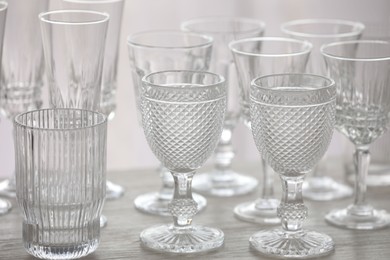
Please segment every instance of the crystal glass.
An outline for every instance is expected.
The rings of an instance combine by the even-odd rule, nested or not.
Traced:
[[[211,171],[201,174],[197,174],[193,181],[193,189],[203,194],[224,197],[236,196],[246,194],[253,191],[257,186],[257,180],[251,176],[246,176],[231,169],[231,164],[235,154],[232,143],[232,134],[239,118],[239,106],[237,81],[236,70],[234,66],[233,58],[228,46],[229,42],[235,40],[245,38],[262,36],[265,28],[265,24],[258,20],[240,17],[207,17],[194,19],[183,22],[181,26],[182,30],[192,32],[205,34],[212,37],[214,41],[213,45],[214,47],[211,60],[210,71],[217,73],[224,76],[227,82],[228,94],[228,103],[223,132],[218,145],[214,153],[214,167]]]
[[[258,76],[277,73],[296,72],[304,72],[312,45],[308,42],[286,38],[268,37],[259,37],[239,40],[231,42],[229,46],[233,54],[238,74],[240,94],[241,116],[247,126],[250,128],[249,102],[250,88],[250,84],[251,80]],[[267,224],[273,224],[280,223],[280,219],[277,216],[277,208],[279,201],[274,198],[273,189],[273,174],[267,166],[264,160],[262,161],[263,169],[263,175],[262,194],[260,198],[252,202],[247,202],[236,206],[234,210],[235,216],[242,220],[251,222]]]
[[[6,25],[4,33],[3,53],[1,69],[0,88],[0,101],[1,111],[4,116],[10,120],[13,120],[14,116],[20,113],[33,109],[40,108],[42,104],[41,92],[43,84],[43,76],[44,70],[42,42],[39,27],[39,21],[37,17],[39,13],[48,9],[48,0],[34,0],[30,1],[18,0],[12,0],[8,2]],[[15,185],[15,177],[13,172],[12,177],[0,183],[0,194],[13,198],[16,196]]]
[[[27,252],[36,257],[44,259],[73,259],[82,257],[95,251],[99,244],[100,236],[100,216],[104,202],[105,194],[106,156],[106,141],[107,123],[105,115],[92,111],[77,109],[44,109],[26,112],[15,117],[14,126],[16,161],[15,165],[16,169],[17,200],[23,213],[23,245]]]
[[[331,140],[335,123],[336,93],[336,88],[333,80],[321,76],[310,74],[275,74],[257,78],[252,81],[250,96],[250,112],[252,131],[256,146],[263,157],[272,168],[281,178],[283,194],[281,202],[278,208],[278,215],[281,219],[282,227],[270,230],[263,230],[251,236],[250,245],[263,254],[285,258],[308,258],[329,254],[334,248],[334,244],[331,238],[327,235],[313,231],[307,231],[301,227],[308,214],[308,208],[303,204],[302,191],[302,186],[305,175],[310,172],[327,150]]]
[[[306,40],[310,41],[313,45],[313,49],[311,53],[306,72],[321,75],[326,75],[325,62],[320,52],[320,48],[322,44],[338,41],[355,40],[360,38],[366,26],[359,22],[331,19],[304,19],[302,20],[294,20],[281,25],[281,30],[287,35],[295,39]],[[335,199],[339,199],[351,196],[353,192],[352,188],[335,180],[328,175],[327,163],[329,163],[329,159],[326,155],[314,170],[312,176],[304,182],[303,191],[304,197],[312,200],[321,201],[326,201]]]
[[[366,202],[366,179],[370,160],[369,145],[387,131],[390,117],[390,42],[384,41],[361,40],[331,43],[321,47],[321,51],[325,58],[329,75],[335,79],[337,87],[336,126],[339,131],[347,137],[355,146],[354,160],[356,172],[355,197],[353,204],[344,209],[333,210],[325,216],[327,221],[337,226],[352,229],[376,229],[385,227],[390,224],[390,214],[383,210],[376,210]]]
[[[140,97],[139,90],[142,85],[142,77],[152,72],[172,69],[176,69],[203,71],[207,71],[209,67],[213,43],[210,37],[198,34],[178,31],[150,31],[133,34],[128,37],[128,45],[129,55],[132,71],[132,75],[139,122],[141,120],[140,111]],[[162,181],[162,186],[160,191],[156,192],[151,192],[140,195],[134,200],[135,207],[142,212],[147,213],[164,216],[171,216],[168,206],[173,196],[173,180],[169,171],[163,167],[160,167],[160,174]],[[198,210],[202,209],[206,206],[207,202],[205,198],[199,195],[194,193],[193,196],[198,206]]]
[[[144,246],[160,251],[178,253],[191,253],[211,250],[222,246],[224,239],[224,233],[218,229],[191,224],[193,216],[197,213],[197,204],[192,197],[191,183],[196,170],[201,167],[211,155],[216,147],[222,131],[226,105],[226,90],[224,78],[216,74],[205,72],[177,70],[157,72],[147,75],[142,79],[143,85],[141,91],[141,102],[142,124],[147,141],[154,154],[171,173],[174,179],[175,186],[173,198],[169,205],[169,210],[173,218],[173,224],[169,224],[154,226],[142,231],[140,238]]]
[[[124,0],[63,0],[62,4],[64,9],[81,10],[91,10],[109,13],[110,19],[108,26],[105,47],[102,81],[100,100],[101,98],[100,106],[100,110],[107,115],[109,120],[114,118],[115,114],[116,104],[115,100],[117,85],[117,75],[118,53],[119,42],[122,19]],[[108,199],[116,199],[124,195],[124,188],[121,186],[110,181],[107,181],[106,194]]]

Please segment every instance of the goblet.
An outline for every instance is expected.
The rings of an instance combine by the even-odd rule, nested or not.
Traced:
[[[326,75],[325,62],[320,52],[320,48],[322,44],[338,41],[352,40],[356,40],[360,38],[365,27],[362,23],[358,22],[332,19],[305,19],[301,20],[294,20],[281,25],[281,30],[287,35],[295,39],[306,40],[310,41],[313,45],[313,49],[311,53],[306,72],[321,75]],[[303,191],[304,198],[320,201],[325,201],[343,198],[351,196],[353,192],[352,188],[346,185],[336,181],[331,177],[326,175],[330,172],[327,168],[327,163],[329,163],[328,156],[325,155],[323,159],[313,171],[313,175],[304,182]]]
[[[192,197],[191,182],[196,170],[201,167],[213,152],[217,144],[222,131],[226,106],[226,91],[224,78],[216,74],[204,72],[178,70],[180,71],[165,71],[149,74],[142,79],[143,85],[141,92],[141,108],[143,129],[149,145],[155,155],[171,173],[174,179],[175,189],[173,198],[168,208],[173,218],[173,224],[155,226],[142,231],[140,238],[143,245],[159,251],[179,253],[191,253],[211,250],[220,247],[224,242],[224,233],[219,229],[195,225],[191,225],[193,216],[197,213],[197,206]]]
[[[239,111],[238,92],[236,72],[234,66],[233,58],[228,46],[229,41],[245,38],[262,36],[264,31],[265,25],[262,21],[240,17],[207,17],[194,19],[183,22],[181,25],[182,30],[209,35],[213,38],[214,42],[213,44],[214,48],[211,60],[210,71],[217,73],[224,76],[227,82],[228,94],[228,100],[227,111],[223,131],[218,145],[214,153],[214,159],[215,163],[214,168],[209,172],[197,174],[193,181],[193,189],[203,194],[225,197],[241,195],[251,192],[256,188],[258,183],[256,179],[252,177],[246,176],[231,169],[231,164],[235,154],[232,142],[232,134],[239,118]]]
[[[229,46],[233,53],[238,75],[240,91],[241,115],[246,125],[250,128],[249,104],[250,86],[251,80],[258,76],[269,74],[291,72],[304,72],[305,68],[312,46],[309,42],[286,38],[268,37],[243,39],[231,42]],[[273,191],[273,174],[268,168],[264,160],[262,160],[263,170],[263,178],[262,197],[253,202],[247,202],[236,206],[234,210],[235,216],[242,220],[251,222],[269,224],[275,224],[280,222],[276,211],[279,201],[274,198]]]
[[[192,33],[176,31],[149,31],[133,34],[128,37],[128,45],[129,55],[132,71],[132,75],[138,115],[138,119],[141,120],[140,111],[140,99],[139,90],[142,85],[142,77],[152,72],[173,69],[177,69],[203,71],[207,71],[209,67],[213,41],[210,37],[203,35]],[[163,167],[160,167],[160,174],[162,181],[162,189],[158,192],[151,192],[140,195],[134,200],[135,207],[142,212],[147,213],[164,216],[171,216],[168,207],[173,195],[173,180],[169,171]],[[198,194],[193,194],[199,210],[204,208],[207,203],[206,199]]]
[[[282,199],[278,209],[278,215],[281,219],[282,228],[261,231],[250,237],[250,245],[263,254],[286,258],[308,258],[328,254],[334,249],[334,244],[331,238],[327,235],[313,231],[302,230],[302,222],[307,216],[308,208],[303,204],[302,191],[302,186],[305,175],[310,172],[326,151],[331,141],[335,122],[336,88],[333,80],[320,76],[309,74],[275,74],[260,77],[252,80],[250,95],[250,112],[252,131],[256,146],[262,156],[279,175],[281,179],[283,191]]]
[[[346,208],[332,211],[326,215],[325,219],[332,224],[341,227],[352,229],[377,229],[390,225],[390,216],[385,210],[376,210],[366,202],[366,179],[370,158],[369,145],[386,132],[390,117],[390,91],[389,87],[390,81],[390,42],[384,41],[361,40],[331,43],[321,47],[321,51],[325,58],[329,75],[335,79],[337,87],[336,128],[350,140],[355,146],[354,162],[356,171],[355,196],[354,203]]]

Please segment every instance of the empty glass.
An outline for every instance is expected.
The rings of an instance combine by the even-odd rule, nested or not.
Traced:
[[[277,74],[257,78],[252,81],[250,96],[250,112],[252,132],[257,148],[267,162],[281,178],[283,193],[281,202],[278,208],[278,215],[281,219],[282,228],[261,231],[250,237],[250,245],[263,254],[285,258],[304,258],[315,257],[328,254],[334,249],[334,244],[331,238],[327,235],[313,231],[302,230],[302,223],[307,218],[308,208],[303,204],[302,191],[302,186],[305,175],[310,172],[326,151],[331,140],[335,122],[336,88],[333,80],[320,76],[309,74]]]
[[[149,145],[155,155],[172,174],[175,184],[174,196],[168,207],[175,223],[170,224],[154,226],[142,231],[140,238],[143,245],[159,251],[179,253],[191,253],[211,250],[222,246],[224,239],[224,233],[219,229],[195,225],[191,225],[193,216],[198,212],[196,203],[192,197],[191,182],[196,170],[201,167],[214,151],[222,131],[226,106],[226,90],[223,77],[213,73],[192,71],[163,71],[150,74],[143,78],[143,86],[141,90],[141,108],[143,129]]]
[[[337,87],[336,126],[339,131],[347,137],[355,146],[354,162],[356,171],[355,196],[354,203],[346,208],[332,211],[325,216],[327,221],[337,226],[352,229],[377,229],[390,225],[390,214],[383,210],[376,210],[366,202],[366,179],[370,160],[369,145],[379,137],[386,132],[390,118],[390,43],[386,41],[361,40],[332,43],[321,47],[321,51],[325,58],[329,75],[335,79]]]
[[[304,72],[312,45],[308,42],[286,38],[268,37],[243,39],[231,42],[229,46],[233,54],[238,74],[240,92],[241,116],[246,124],[250,129],[249,103],[250,87],[251,80],[258,76],[277,73],[296,72]],[[247,202],[236,206],[234,210],[235,216],[242,220],[251,222],[269,224],[275,224],[280,222],[276,212],[279,201],[274,198],[273,189],[273,174],[268,168],[263,158],[262,164],[263,166],[263,184],[261,197],[255,201],[251,202]]]
[[[100,236],[100,216],[104,202],[105,196],[106,166],[106,141],[107,123],[105,115],[92,111],[76,109],[44,109],[24,113],[15,117],[14,128],[16,159],[15,167],[16,172],[17,199],[23,214],[23,244],[27,252],[36,257],[46,259],[71,259],[83,257],[95,251],[99,244]]]

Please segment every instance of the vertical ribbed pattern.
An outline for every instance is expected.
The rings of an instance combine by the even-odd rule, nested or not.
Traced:
[[[106,147],[106,121],[103,115],[95,112],[72,109],[58,109],[56,110],[40,110],[26,113],[17,117],[15,124],[16,170],[17,198],[24,214],[23,231],[24,246],[29,253],[37,257],[49,259],[65,259],[78,258],[93,252],[98,246],[100,234],[100,217],[105,195]]]

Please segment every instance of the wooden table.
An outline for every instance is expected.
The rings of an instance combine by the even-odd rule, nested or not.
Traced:
[[[107,227],[102,231],[101,242],[96,252],[83,259],[91,259],[174,259],[269,259],[259,254],[249,247],[248,238],[258,230],[269,228],[269,226],[248,223],[237,220],[234,216],[232,211],[235,205],[257,198],[259,192],[244,196],[232,198],[208,198],[208,205],[206,210],[195,216],[194,223],[218,227],[225,232],[225,245],[217,251],[189,256],[157,253],[141,247],[139,239],[139,235],[142,230],[155,224],[170,222],[170,218],[165,218],[143,214],[134,209],[133,201],[136,196],[142,193],[155,190],[159,187],[158,176],[155,169],[147,170],[116,172],[112,172],[108,174],[109,179],[124,186],[126,190],[125,196],[117,200],[106,202],[104,212],[109,222]],[[305,201],[309,209],[309,218],[305,223],[305,228],[327,233],[335,240],[336,248],[334,253],[321,259],[344,260],[373,260],[390,259],[390,228],[374,231],[356,231],[339,229],[331,226],[324,222],[323,217],[325,213],[334,208],[346,206],[353,198],[330,202],[315,202]],[[13,260],[34,259],[23,250],[21,239],[21,225],[22,217],[19,209],[16,207],[8,214],[0,217],[0,260]],[[368,189],[368,199],[373,205],[390,211],[390,187]],[[261,177],[259,164],[236,167],[235,168],[254,176]],[[276,196],[280,198],[280,185],[278,181],[275,185]],[[332,173],[342,175],[339,170]],[[15,200],[11,200],[15,206]]]

